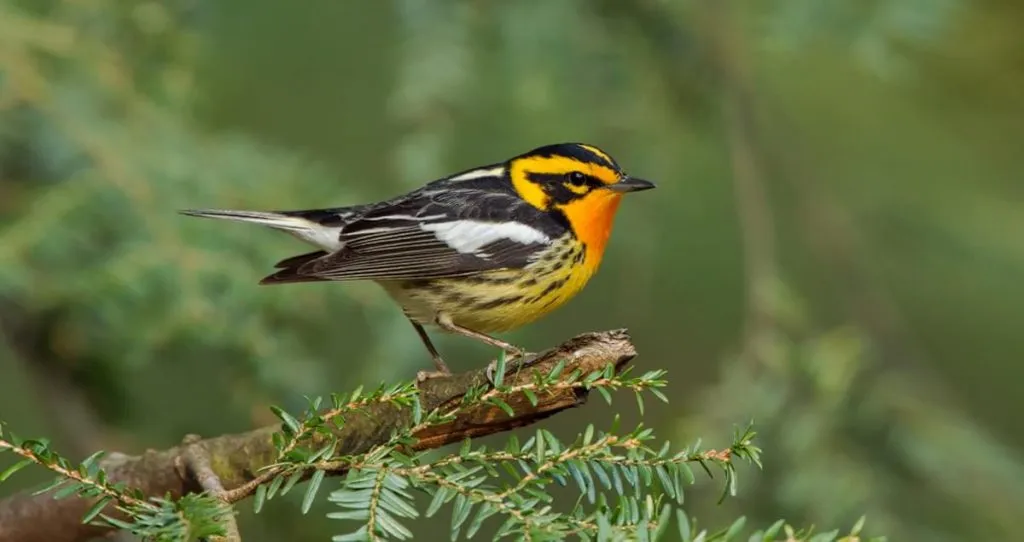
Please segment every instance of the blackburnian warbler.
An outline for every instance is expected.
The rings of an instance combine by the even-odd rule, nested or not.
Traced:
[[[261,284],[370,279],[380,284],[403,309],[442,374],[450,372],[423,327],[429,325],[493,345],[516,357],[524,350],[487,334],[514,329],[533,321],[565,303],[582,289],[599,267],[622,194],[654,188],[654,183],[628,176],[609,155],[591,144],[564,143],[541,147],[499,163],[464,171],[432,182],[412,192],[378,203],[324,209],[270,212],[231,210],[182,210],[187,215],[251,222],[282,230],[321,249],[278,262],[278,271],[262,279]]]

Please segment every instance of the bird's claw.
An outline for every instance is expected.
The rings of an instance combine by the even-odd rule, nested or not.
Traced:
[[[505,373],[513,372],[517,372],[533,363],[536,359],[536,355],[532,355],[523,350],[506,350],[505,355]],[[497,370],[498,360],[492,360],[487,366],[485,370],[485,375],[489,384],[495,388],[495,374]]]
[[[448,377],[451,376],[451,372],[437,371],[429,371],[421,370],[416,372],[416,385],[418,386],[424,382],[431,379]]]

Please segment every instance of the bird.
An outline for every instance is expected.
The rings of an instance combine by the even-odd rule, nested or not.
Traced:
[[[655,183],[628,175],[607,152],[586,143],[559,143],[542,146],[500,162],[462,171],[430,182],[410,192],[380,202],[339,207],[284,211],[209,209],[181,210],[184,215],[255,223],[288,233],[318,249],[277,262],[274,272],[259,282],[265,285],[314,282],[365,280],[377,282],[403,310],[430,356],[436,371],[419,371],[418,380],[452,374],[448,366],[432,342],[426,327],[468,337],[505,351],[506,359],[524,358],[526,350],[492,335],[527,325],[566,303],[583,289],[600,265],[623,194],[655,188]],[[490,380],[497,359],[487,369]]]

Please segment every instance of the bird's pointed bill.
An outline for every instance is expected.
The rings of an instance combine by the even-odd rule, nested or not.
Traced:
[[[630,177],[626,177],[618,182],[607,186],[609,189],[619,192],[632,192],[652,189],[656,187],[654,183],[646,180]]]

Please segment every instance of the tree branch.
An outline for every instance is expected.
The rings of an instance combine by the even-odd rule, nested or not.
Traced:
[[[182,443],[186,448],[184,453],[181,457],[181,469],[178,474],[183,478],[190,475],[203,490],[228,505],[226,491],[221,482],[219,477],[213,470],[211,463],[212,459],[204,446],[192,446],[202,440],[196,435],[187,435]],[[224,520],[225,536],[211,537],[210,542],[242,542],[235,516],[233,513]]]
[[[150,450],[139,456],[113,454],[100,462],[110,480],[136,488],[148,496],[178,496],[204,490],[195,474],[180,467],[194,462],[196,454],[209,460],[209,471],[219,482],[225,494],[248,496],[256,489],[252,484],[262,469],[279,459],[271,438],[279,426],[268,426],[248,432],[200,440],[162,451]],[[563,410],[584,404],[588,395],[585,390],[567,387],[539,395],[535,406],[521,392],[501,396],[516,414],[511,417],[495,406],[484,404],[463,411],[450,423],[425,428],[415,434],[414,450],[434,449],[470,437],[478,437],[514,429],[534,423]],[[81,520],[91,502],[74,496],[55,501],[52,496],[23,493],[0,501],[0,542],[77,542],[110,533],[110,529],[82,524]],[[532,370],[547,374],[560,361],[565,360],[565,377],[576,369],[585,374],[600,370],[612,363],[620,372],[636,354],[626,330],[582,334],[538,355],[530,368],[506,377],[505,384],[511,387],[532,382]],[[386,442],[396,429],[412,426],[412,409],[376,403],[361,414],[347,416],[343,428],[334,430],[338,455],[357,455]],[[426,381],[420,385],[420,401],[424,412],[457,405],[468,390],[486,384],[485,368]]]

